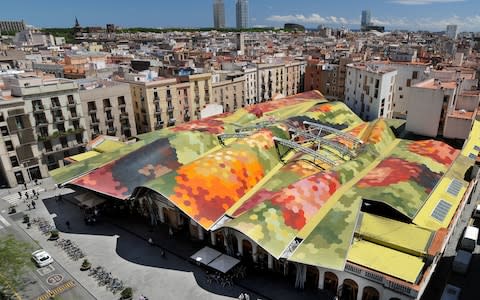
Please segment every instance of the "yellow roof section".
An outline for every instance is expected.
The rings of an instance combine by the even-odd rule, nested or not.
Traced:
[[[414,225],[366,213],[363,213],[360,218],[359,227],[357,231],[362,237],[364,239],[404,252],[408,253],[412,255],[421,256],[427,253],[430,243],[434,236],[434,232]]]
[[[463,197],[467,187],[467,183],[463,181],[463,178],[456,178],[462,185],[458,194],[454,196],[447,192],[448,187],[452,182],[453,178],[448,176],[444,176],[435,188],[422,208],[413,220],[414,224],[433,230],[438,230],[441,228],[447,228],[456,211],[457,208]],[[440,221],[433,217],[432,215],[437,206],[442,201],[450,206],[443,221]]]
[[[78,161],[82,161],[98,155],[100,154],[99,152],[95,151],[88,151],[86,152],[72,156],[69,157],[69,158],[78,162]]]
[[[108,152],[106,153],[112,152],[124,146],[125,146],[125,144],[121,142],[109,140],[106,139],[98,145],[94,147],[94,150],[102,153]]]
[[[475,120],[477,121],[474,121],[473,126],[468,139],[466,140],[463,148],[461,153],[462,155],[467,157],[471,154],[478,155],[479,151],[480,150],[475,150],[475,146],[476,146],[480,147],[480,121]]]
[[[420,258],[366,241],[355,241],[350,250],[348,256],[348,261],[388,275],[412,283],[416,283],[418,278],[420,275],[424,265],[424,262]]]

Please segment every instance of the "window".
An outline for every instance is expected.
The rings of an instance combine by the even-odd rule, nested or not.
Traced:
[[[477,156],[475,154],[471,153],[470,153],[468,157],[473,160],[476,160]]]
[[[403,87],[399,87],[398,90],[401,91],[403,90]]]
[[[13,151],[14,149],[14,147],[12,141],[5,141],[5,144],[7,151]]]
[[[418,77],[418,71],[413,71],[412,75],[412,79],[417,79]]]
[[[406,86],[409,87],[411,86],[411,79],[407,79]]]
[[[22,116],[15,116],[15,121],[17,129],[22,130],[20,129],[24,129],[24,125],[23,123]]]
[[[5,121],[4,117],[2,113],[0,113],[0,122],[4,122]]]
[[[19,164],[18,160],[16,156],[14,156],[10,157],[10,158],[12,166],[13,167],[18,167],[19,165]]]
[[[1,128],[0,126],[0,130],[2,134],[2,136],[9,136],[9,132],[7,126],[2,126]]]
[[[403,95],[399,95],[399,98],[402,99],[404,98]]]
[[[451,183],[450,184],[447,189],[447,193],[452,194],[450,195],[456,196],[458,195],[460,191],[463,186],[463,184],[461,181],[457,179],[453,179]]]
[[[449,211],[451,207],[451,204],[441,199],[433,211],[431,215],[434,218],[440,222],[443,222]]]

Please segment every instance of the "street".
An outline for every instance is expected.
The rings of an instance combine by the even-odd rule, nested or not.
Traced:
[[[17,294],[23,299],[38,299],[40,300],[49,299],[51,295],[61,295],[62,300],[92,299],[96,299],[84,288],[57,262],[42,268],[37,268],[32,261],[30,270],[23,275],[22,280],[23,284]],[[11,215],[7,215],[9,203],[0,200],[0,237],[5,237],[10,234],[17,240],[26,242],[31,245],[31,252],[42,248],[25,232],[27,226],[23,224],[23,229],[18,225],[23,219],[23,213],[19,212]]]

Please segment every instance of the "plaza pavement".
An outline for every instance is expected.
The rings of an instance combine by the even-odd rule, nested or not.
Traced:
[[[19,202],[18,210],[29,214],[31,218],[40,217],[54,221],[56,226],[60,231],[60,237],[74,241],[87,255],[87,259],[95,266],[102,265],[115,276],[133,288],[136,300],[142,293],[150,299],[237,299],[240,293],[247,292],[252,300],[259,299],[332,299],[324,291],[300,291],[293,288],[293,284],[281,276],[277,278],[253,274],[232,287],[222,287],[216,284],[207,284],[205,270],[187,261],[187,258],[203,246],[180,237],[170,238],[166,228],[157,228],[151,233],[148,226],[140,219],[111,218],[93,226],[84,225],[82,210],[68,201],[70,189],[56,189],[53,183],[48,179],[41,182],[45,191],[40,194],[43,201],[37,201],[37,209],[27,211],[25,203]],[[32,228],[24,230],[45,249],[83,286],[98,299],[118,299],[118,295],[114,295],[103,287],[99,287],[94,279],[79,270],[81,261],[73,262],[62,250],[46,239],[34,225]],[[54,198],[60,193],[64,194],[65,201],[57,202]],[[151,246],[145,241],[152,236],[156,246]],[[166,257],[160,256],[160,247],[166,249]],[[65,223],[68,219],[72,229],[67,229]],[[0,197],[5,197],[5,193],[0,193]],[[14,189],[10,194],[17,193]]]

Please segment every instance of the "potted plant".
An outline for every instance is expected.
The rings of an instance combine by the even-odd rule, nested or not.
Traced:
[[[86,259],[84,259],[81,266],[80,270],[83,271],[89,270],[91,267],[91,263]]]
[[[121,299],[128,300],[128,299],[132,299],[133,295],[133,292],[131,287],[128,287],[124,289],[121,293]]]
[[[51,232],[50,230],[50,235],[49,240],[54,241],[59,239],[59,231],[57,230],[52,230]]]
[[[11,205],[10,207],[9,205],[8,214],[12,214],[16,213],[16,209],[14,205]]]

